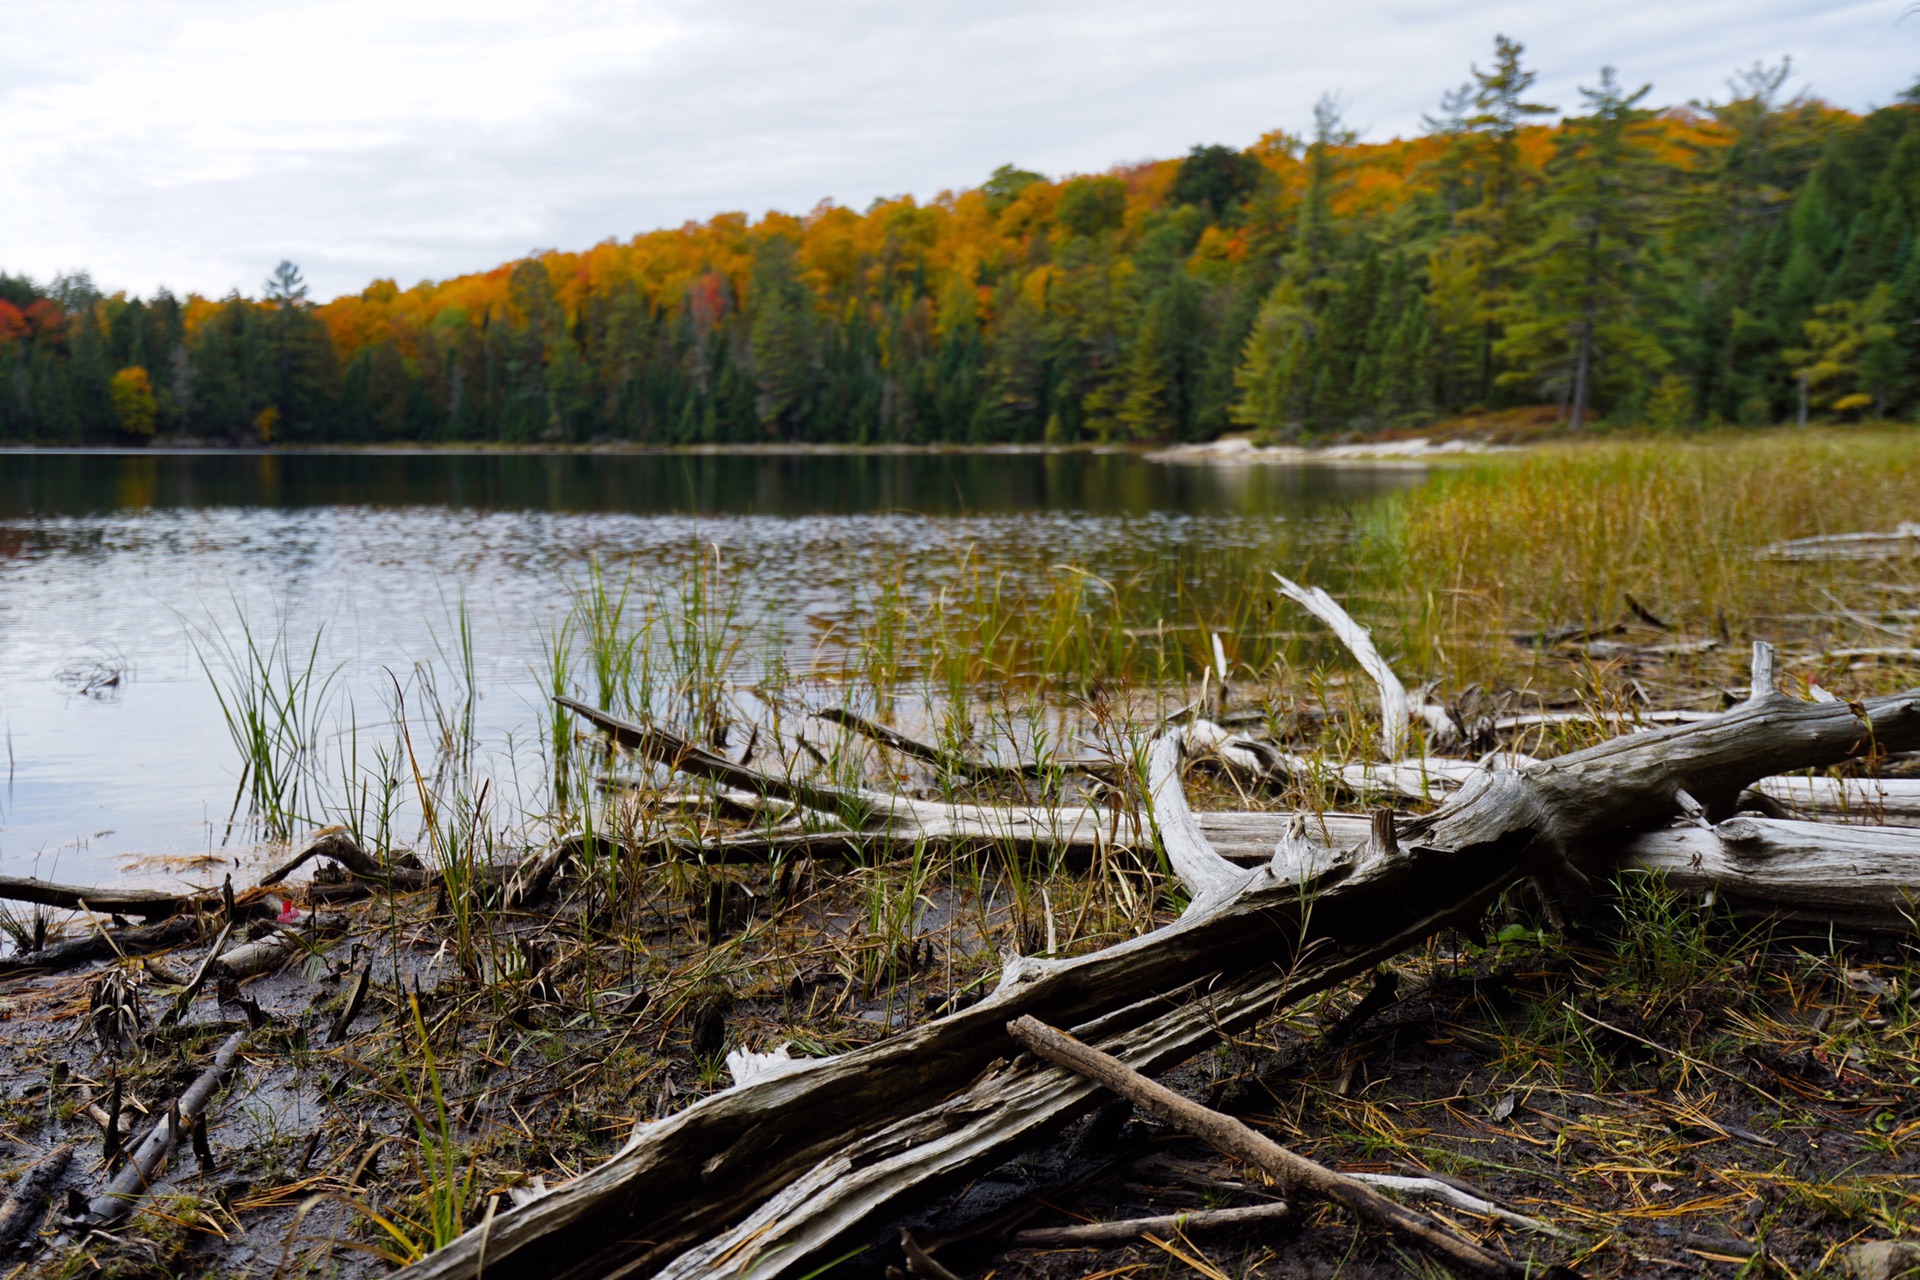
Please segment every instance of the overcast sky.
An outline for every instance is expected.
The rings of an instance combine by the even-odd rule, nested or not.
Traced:
[[[1181,154],[1195,142],[1247,145],[1268,129],[1305,130],[1321,93],[1339,92],[1352,125],[1374,140],[1419,130],[1420,115],[1487,57],[1496,31],[1524,41],[1541,100],[1568,108],[1605,63],[1664,103],[1722,96],[1734,70],[1792,54],[1797,86],[1853,109],[1888,103],[1920,71],[1920,15],[1901,20],[1907,0],[1615,0],[1603,6],[1492,0],[1106,0],[937,0],[514,0],[5,0],[0,5],[0,269],[37,277],[86,268],[105,289],[252,292],[282,256],[300,263],[321,299],[391,276],[406,284],[485,268],[541,247],[577,248],[726,210],[803,212],[824,198],[858,208],[879,196],[971,186],[1008,160],[1053,175]]]

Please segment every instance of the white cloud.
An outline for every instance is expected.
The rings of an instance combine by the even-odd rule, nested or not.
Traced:
[[[1303,129],[1321,92],[1340,91],[1351,121],[1376,138],[1410,131],[1502,31],[1526,42],[1542,99],[1570,109],[1604,63],[1663,103],[1719,95],[1735,68],[1792,53],[1803,86],[1855,109],[1886,102],[1911,81],[1920,17],[1901,23],[1902,0],[1704,0],[1686,5],[1629,0],[1575,18],[1571,7],[1513,0],[1357,0],[1344,6],[1228,0],[1069,2],[820,0],[808,6],[756,0],[517,0],[512,4],[446,0],[11,0],[0,19],[0,269],[37,275],[87,267],[106,288],[251,291],[281,256],[301,262],[320,296],[356,289],[377,275],[410,281],[485,268],[539,246],[577,247],[726,210],[807,209],[824,196],[858,207],[877,196],[972,185],[1005,160],[1057,174],[1182,152],[1195,142],[1247,143],[1269,128]]]

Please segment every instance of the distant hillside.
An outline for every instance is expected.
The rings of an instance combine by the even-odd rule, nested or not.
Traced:
[[[82,276],[42,285],[0,276],[0,439],[81,442],[155,435],[281,441],[1189,441],[1251,428],[1271,438],[1363,434],[1476,410],[1551,403],[1566,422],[1765,423],[1793,417],[1911,416],[1920,404],[1920,107],[1910,100],[1862,117],[1782,94],[1786,68],[1748,73],[1728,102],[1652,111],[1645,92],[1603,75],[1557,124],[1534,102],[1520,47],[1501,39],[1490,68],[1448,94],[1422,137],[1359,145],[1327,107],[1306,139],[1273,132],[1245,152],[1202,145],[1183,158],[1055,181],[1005,165],[975,190],[751,220],[740,213],[401,290],[391,280],[318,306],[286,263],[257,300],[101,297]]]

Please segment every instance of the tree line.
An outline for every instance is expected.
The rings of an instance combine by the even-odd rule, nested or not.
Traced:
[[[805,216],[731,214],[577,252],[541,252],[483,273],[401,289],[390,281],[317,305],[292,263],[281,263],[257,297],[104,296],[84,274],[45,283],[0,274],[0,439],[73,444],[174,437],[249,442],[1035,442],[1203,440],[1240,429],[1271,439],[1367,434],[1482,410],[1548,404],[1568,427],[1912,418],[1920,408],[1920,88],[1862,116],[1787,91],[1791,65],[1757,66],[1731,80],[1726,99],[1659,109],[1608,68],[1570,106],[1537,102],[1521,45],[1499,37],[1489,63],[1445,95],[1418,137],[1363,145],[1324,98],[1306,136],[1272,132],[1248,149],[1197,145],[1186,157],[1053,181],[1008,164],[971,191],[877,201],[863,213],[825,203]]]

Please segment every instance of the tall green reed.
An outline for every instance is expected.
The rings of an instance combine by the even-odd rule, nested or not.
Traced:
[[[317,782],[316,757],[339,666],[325,667],[321,659],[325,628],[317,625],[307,645],[296,644],[289,631],[289,617],[279,617],[269,633],[259,633],[244,611],[236,608],[238,639],[214,623],[189,626],[189,638],[200,666],[212,685],[226,728],[243,766],[233,805],[236,815],[244,798],[248,812],[268,839],[287,839],[297,825],[313,820],[303,807],[303,792],[310,792]]]

